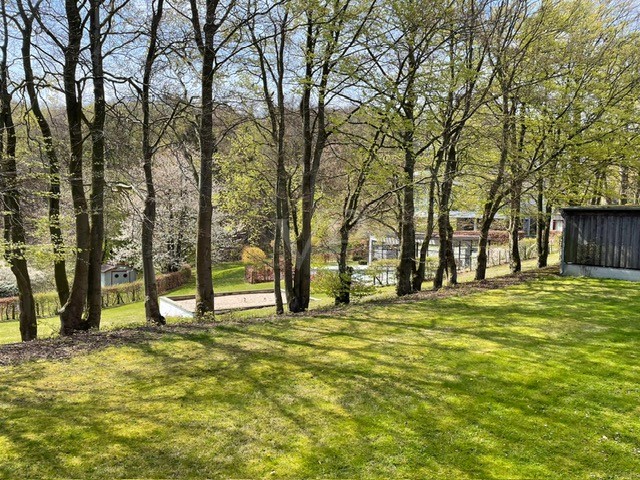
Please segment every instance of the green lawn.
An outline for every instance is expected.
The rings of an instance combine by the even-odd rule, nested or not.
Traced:
[[[273,288],[271,283],[249,284],[244,281],[244,266],[238,262],[229,262],[216,265],[213,271],[214,289],[219,293],[232,291],[253,290]],[[131,304],[105,309],[102,314],[102,329],[110,329],[145,324],[144,302],[137,302]],[[19,342],[20,338],[18,322],[0,322],[0,344],[7,343]],[[39,319],[38,324],[39,338],[45,338],[57,336],[60,326],[58,317]],[[171,295],[186,295],[195,294],[195,278],[192,281],[171,292]]]
[[[214,266],[212,275],[215,293],[221,293],[233,291],[245,291],[266,289],[273,288],[272,282],[266,283],[251,284],[244,281],[244,265],[238,262],[228,262]],[[195,294],[195,275],[190,282],[170,293],[173,295],[190,295]]]
[[[341,311],[247,325],[232,324],[180,334],[174,333],[147,344],[111,348],[63,361],[39,361],[0,370],[0,478],[91,477],[378,478],[541,478],[638,478],[640,459],[640,285],[625,282],[555,277],[526,284],[466,296],[390,305],[361,304]]]
[[[228,262],[215,265],[212,273],[215,291],[219,293],[234,291],[243,291],[267,289],[272,288],[272,283],[249,284],[244,281],[244,266],[238,262]],[[102,329],[110,329],[128,326],[143,325],[145,321],[144,302],[138,302],[132,304],[106,309],[102,311]],[[19,323],[15,322],[0,322],[0,344],[20,342]],[[39,338],[46,338],[57,336],[60,326],[58,317],[39,319],[38,326]],[[275,308],[244,311],[225,315],[234,318],[246,318],[275,313]],[[190,295],[195,294],[195,279],[170,293],[172,295]],[[317,300],[311,302],[310,309],[332,304],[332,299],[322,294],[314,293],[313,297]],[[508,274],[509,270],[508,264],[487,269],[487,278]],[[395,287],[384,287],[379,289],[376,298],[390,298],[394,296]],[[460,282],[465,282],[473,280],[473,272],[460,273]],[[535,260],[523,261],[523,270],[529,270],[535,267]],[[168,319],[169,322],[184,321],[184,319]],[[552,262],[558,260],[557,255],[550,258]]]

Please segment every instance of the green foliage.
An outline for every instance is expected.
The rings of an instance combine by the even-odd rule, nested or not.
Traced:
[[[318,269],[312,280],[312,291],[324,294],[334,298],[338,296],[342,290],[345,283],[351,280],[350,295],[355,298],[360,298],[374,294],[377,291],[375,287],[354,275],[351,276],[347,273],[341,274],[337,271],[325,269]]]
[[[265,266],[268,262],[266,253],[258,247],[254,246],[247,246],[243,248],[241,256],[242,263],[245,265],[257,267]]]
[[[273,189],[272,185],[274,172],[269,153],[263,150],[259,132],[253,125],[244,125],[236,131],[228,154],[217,156],[216,160],[221,172],[221,176],[225,186],[224,191],[214,196],[214,202],[226,215],[231,227],[243,232],[249,242],[266,247],[271,236],[273,226],[274,210],[272,199]]]
[[[533,258],[537,256],[537,246],[535,238],[524,238],[519,240],[518,245],[520,256],[522,260],[527,260]]]

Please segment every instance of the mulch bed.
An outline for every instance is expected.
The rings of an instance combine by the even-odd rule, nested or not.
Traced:
[[[121,330],[80,332],[68,337],[60,337],[29,342],[0,345],[0,366],[14,365],[30,361],[40,360],[67,359],[88,352],[114,346],[120,346],[150,342],[168,334],[187,334],[210,329],[222,322],[208,321],[210,322],[195,322],[157,327],[152,326],[125,328]],[[479,281],[464,283],[454,287],[447,287],[437,291],[429,290],[399,298],[374,300],[365,303],[372,305],[407,303],[428,299],[434,299],[467,295],[484,291],[504,288],[557,274],[557,267],[550,267],[543,269],[530,271]],[[342,311],[348,306],[323,308],[304,313],[303,316],[313,316],[315,312],[325,314]],[[283,316],[268,316],[258,319],[243,320],[237,323],[255,323],[290,317],[295,314],[287,314]]]

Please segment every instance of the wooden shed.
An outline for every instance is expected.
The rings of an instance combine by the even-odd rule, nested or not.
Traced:
[[[640,281],[640,206],[608,206],[606,207],[571,207],[562,210],[565,225],[563,239],[561,265],[561,271],[563,275],[621,279],[625,280]]]

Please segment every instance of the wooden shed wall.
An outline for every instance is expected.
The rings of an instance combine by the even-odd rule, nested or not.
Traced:
[[[572,212],[566,216],[566,221],[564,247],[564,262],[568,264],[574,264],[614,268],[633,269],[640,270],[640,212],[633,213],[623,212],[588,212]]]

